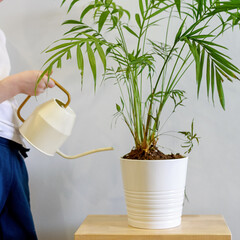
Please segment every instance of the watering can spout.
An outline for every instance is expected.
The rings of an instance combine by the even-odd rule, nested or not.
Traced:
[[[111,147],[107,147],[109,148],[100,148],[93,150],[89,151],[79,154],[70,156],[63,153],[62,153],[59,149],[56,153],[62,157],[68,159],[74,159],[78,158],[91,154],[99,152],[113,150],[113,148]]]
[[[57,99],[52,99],[38,106],[30,116],[26,120],[21,116],[20,112],[23,106],[24,106],[31,96],[28,96],[19,107],[17,112],[18,118],[24,123],[20,126],[19,131],[24,138],[33,146],[39,150],[47,155],[52,156],[56,153],[65,158],[69,159],[73,159],[85,156],[97,152],[113,150],[113,147],[105,148],[101,148],[82,153],[77,155],[69,156],[61,152],[59,149],[62,145],[68,136],[70,136],[75,120],[76,116],[73,110],[68,106],[70,102],[70,96],[66,89],[65,89],[57,82],[51,78],[60,89],[65,92],[68,98],[67,102],[63,103]]]

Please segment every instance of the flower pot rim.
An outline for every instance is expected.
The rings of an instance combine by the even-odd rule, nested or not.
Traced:
[[[121,157],[120,160],[123,161],[139,162],[152,162],[150,163],[155,162],[164,162],[162,161],[167,162],[169,162],[188,160],[188,156],[184,156],[183,158],[171,159],[164,159],[152,160],[148,160],[132,159],[128,159]]]

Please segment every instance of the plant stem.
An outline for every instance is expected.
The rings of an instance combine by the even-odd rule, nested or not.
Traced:
[[[168,61],[176,45],[176,43],[175,42],[169,53],[166,59],[165,60],[160,72],[158,76],[158,78],[156,82],[152,92],[151,95],[150,105],[149,107],[147,120],[145,132],[144,137],[144,141],[147,141],[148,132],[150,127],[151,111],[152,111],[153,101],[154,94],[156,93],[156,90],[159,82],[161,78],[161,76]],[[161,111],[162,107],[163,107],[165,102],[161,102],[160,105],[160,109],[159,113]],[[156,124],[156,119],[155,122]]]

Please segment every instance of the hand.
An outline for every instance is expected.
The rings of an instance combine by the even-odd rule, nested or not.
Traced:
[[[20,93],[23,93],[31,96],[38,95],[44,92],[47,87],[51,88],[55,86],[55,82],[50,79],[48,83],[48,76],[44,75],[37,87],[36,92],[35,89],[37,81],[37,80],[42,73],[43,72],[34,70],[32,71],[28,71],[22,72],[12,75],[9,76],[0,81],[0,103],[17,95]]]
[[[49,83],[48,80],[48,74],[44,75],[40,82],[38,83],[36,91],[35,89],[37,80],[42,73],[41,71],[33,70],[31,71],[25,71],[14,75],[15,80],[16,78],[16,83],[18,87],[20,93],[26,94],[32,96],[36,95],[37,96],[45,91],[46,88],[51,88],[55,86],[55,84],[53,80],[49,79]]]

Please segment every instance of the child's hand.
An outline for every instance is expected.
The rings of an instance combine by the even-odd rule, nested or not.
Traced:
[[[33,70],[31,71],[27,71],[21,72],[15,75],[16,83],[19,90],[19,93],[23,93],[31,96],[35,95],[39,96],[38,95],[44,92],[47,87],[51,88],[55,86],[55,83],[50,78],[48,83],[48,77],[46,74],[39,83],[35,93],[36,82],[38,78],[42,73],[41,71]]]
[[[28,71],[22,72],[12,75],[9,76],[0,81],[0,103],[17,95],[20,93],[26,94],[31,96],[38,95],[44,92],[47,87],[51,88],[55,86],[55,82],[50,79],[48,83],[48,77],[46,74],[39,83],[37,87],[36,92],[35,91],[36,82],[38,78],[42,73],[41,71],[31,70],[33,71]]]

